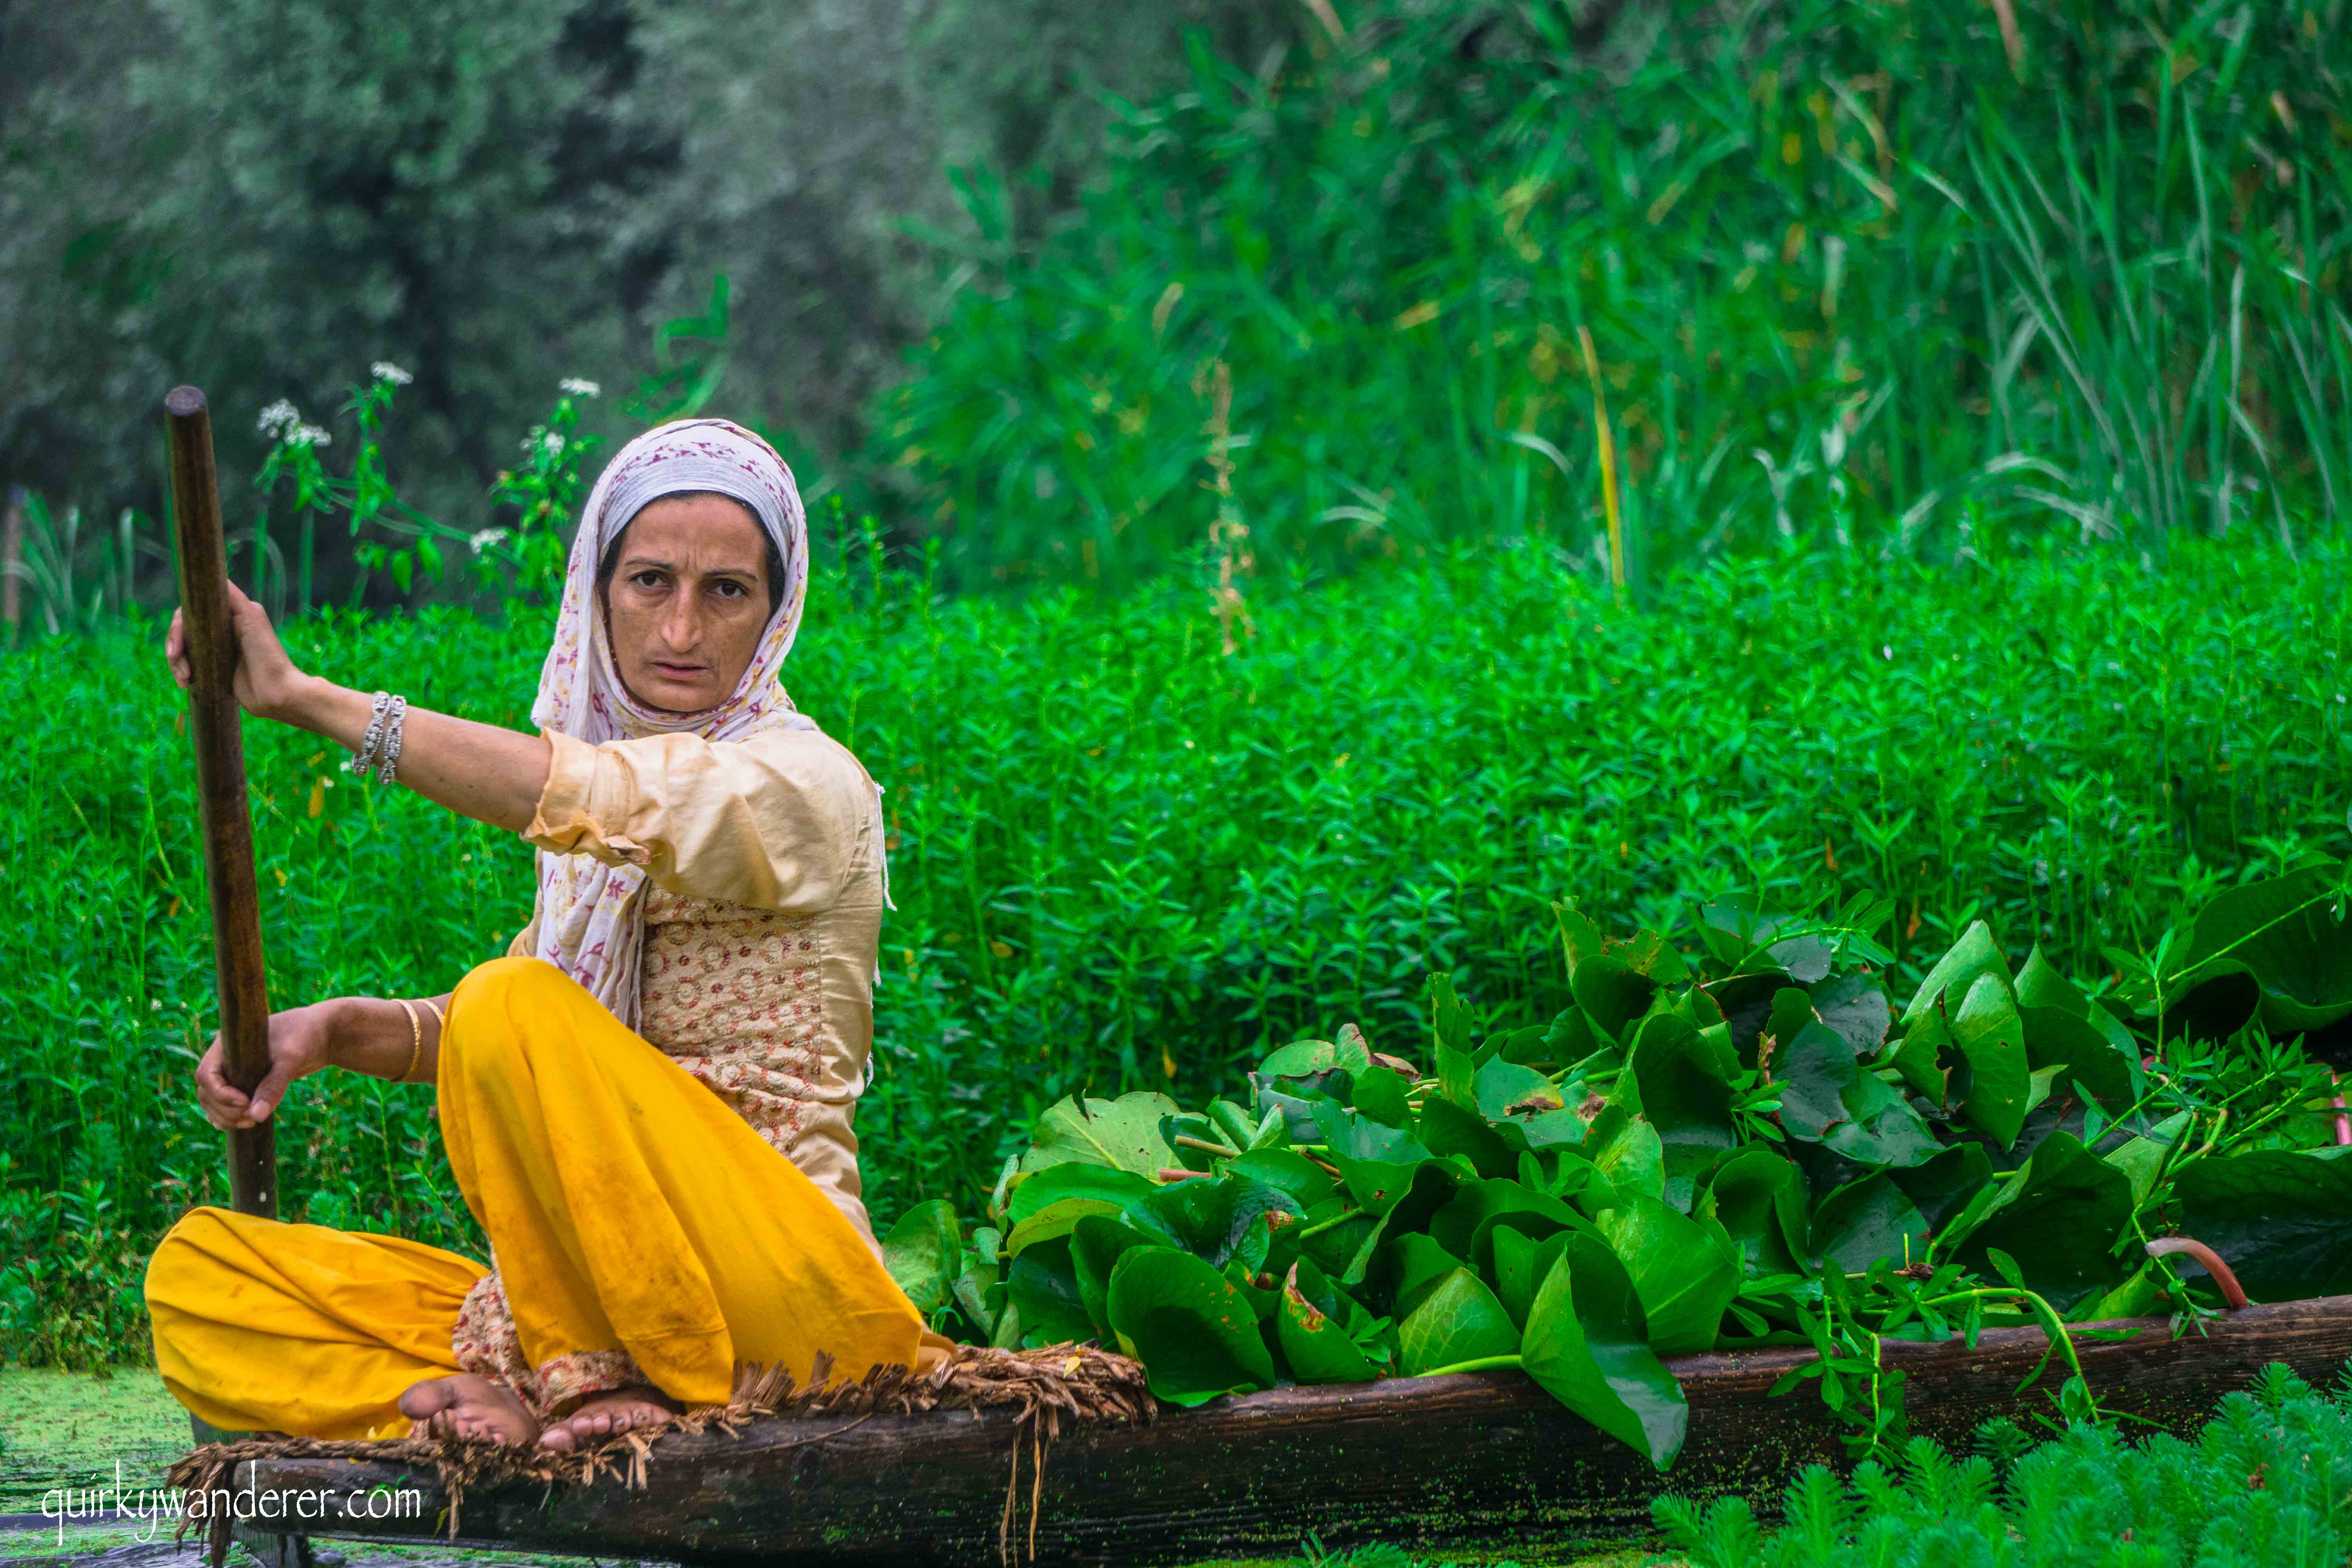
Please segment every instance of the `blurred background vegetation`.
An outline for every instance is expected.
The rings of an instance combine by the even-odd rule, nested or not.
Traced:
[[[1277,9],[1234,0],[817,0],[795,5],[526,0],[489,8],[440,0],[374,9],[320,0],[99,0],[66,8],[0,0],[0,479],[110,520],[126,505],[158,512],[157,389],[193,379],[212,395],[230,494],[264,455],[252,420],[275,399],[330,411],[373,359],[397,362],[418,378],[386,441],[391,459],[426,510],[483,527],[490,485],[561,377],[634,381],[653,324],[702,303],[715,272],[733,280],[727,411],[785,435],[793,450],[838,459],[864,449],[867,403],[940,305],[939,268],[907,222],[958,226],[950,166],[1008,169],[1021,232],[1033,239],[1064,218],[1105,163],[1103,89],[1154,96],[1183,79],[1182,28],[1201,26],[1221,49],[1252,59],[1291,29]]]
[[[901,544],[940,537],[951,583],[1133,577],[1213,550],[1244,569],[1331,569],[1456,538],[1544,532],[1632,577],[1756,537],[1807,535],[1887,552],[1987,552],[2020,528],[2160,552],[2175,530],[2301,539],[2352,505],[2351,115],[2342,69],[2347,0],[1999,0],[1935,6],[1892,0],[893,0],[775,7],[560,0],[364,11],[308,0],[95,0],[69,10],[5,0],[0,31],[0,482],[45,498],[50,542],[78,507],[80,597],[163,584],[160,553],[123,536],[122,509],[158,511],[157,389],[194,378],[213,394],[233,491],[266,458],[252,416],[282,397],[322,420],[378,359],[415,375],[380,432],[383,464],[419,509],[463,532],[513,521],[495,487],[561,377],[626,388],[648,371],[647,338],[730,289],[719,342],[663,341],[656,371],[692,362],[723,409],[774,434],[814,491],[842,490]],[[340,598],[360,558],[342,537],[320,543],[320,592]],[[626,434],[627,398],[588,410],[591,433]]]

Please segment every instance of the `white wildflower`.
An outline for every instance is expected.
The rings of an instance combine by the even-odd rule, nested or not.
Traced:
[[[281,398],[268,405],[260,413],[257,427],[262,435],[274,440],[283,439],[286,433],[300,425],[300,415],[290,400]]]
[[[413,381],[413,374],[390,361],[377,361],[371,365],[371,374],[375,379],[396,385],[405,385]]]
[[[540,448],[551,457],[560,456],[565,446],[565,439],[561,433],[551,430],[545,433],[540,440]]]
[[[288,444],[299,447],[324,447],[331,444],[331,434],[324,427],[308,424],[300,424],[281,437]]]
[[[578,378],[567,378],[559,383],[559,388],[565,395],[586,398],[593,398],[601,395],[601,387],[598,383]]]
[[[509,536],[509,531],[504,528],[491,527],[474,532],[469,539],[469,544],[473,552],[478,554],[489,548],[504,542]]]

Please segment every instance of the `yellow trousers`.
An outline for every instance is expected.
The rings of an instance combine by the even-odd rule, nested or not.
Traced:
[[[850,1378],[879,1364],[915,1364],[924,1325],[862,1237],[815,1185],[708,1090],[550,963],[508,957],[476,967],[453,994],[438,1064],[438,1117],[451,1165],[467,1205],[490,1239],[523,1352],[534,1366],[582,1352],[625,1351],[658,1389],[688,1405],[725,1402],[740,1363],[782,1366],[805,1382],[820,1352]],[[410,1384],[459,1370],[450,1343],[460,1304],[486,1270],[469,1259],[411,1241],[199,1208],[184,1216],[155,1250],[145,1281],[158,1365],[168,1388],[193,1412],[215,1426],[335,1438],[405,1434],[394,1402]]]

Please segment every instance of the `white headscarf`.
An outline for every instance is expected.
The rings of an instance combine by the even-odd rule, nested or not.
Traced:
[[[815,729],[815,722],[798,712],[777,679],[801,620],[809,574],[805,517],[791,470],[772,447],[756,435],[725,420],[701,419],[665,425],[640,436],[618,452],[592,489],[570,555],[559,616],[531,713],[533,724],[593,744],[668,732],[691,732],[713,741],[734,741],[772,727]],[[615,668],[596,578],[604,551],[646,504],[681,492],[713,492],[741,501],[756,517],[782,562],[782,594],[751,662],[732,693],[717,708],[685,715],[647,709],[629,695]],[[537,955],[564,970],[632,1029],[638,1025],[646,871],[636,865],[608,866],[588,856],[542,852],[537,857]]]

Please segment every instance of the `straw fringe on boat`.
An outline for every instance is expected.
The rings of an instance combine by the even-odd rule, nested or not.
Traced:
[[[1015,1412],[1013,1467],[999,1546],[1008,1554],[1023,1444],[1029,1446],[1033,1475],[1031,1535],[1034,1532],[1034,1500],[1047,1447],[1067,1423],[1149,1422],[1157,1410],[1139,1362],[1092,1347],[1065,1344],[1025,1351],[963,1346],[926,1372],[877,1366],[861,1380],[831,1382],[829,1358],[819,1357],[808,1386],[799,1387],[788,1372],[754,1365],[740,1367],[729,1404],[691,1409],[657,1430],[625,1433],[570,1451],[461,1438],[414,1437],[371,1441],[263,1436],[199,1447],[172,1466],[168,1485],[185,1490],[192,1503],[182,1528],[204,1526],[214,1568],[225,1562],[233,1521],[226,1512],[210,1517],[201,1500],[218,1491],[235,1492],[238,1467],[257,1460],[323,1458],[432,1468],[448,1500],[447,1534],[455,1539],[467,1488],[522,1480],[572,1486],[613,1479],[632,1489],[644,1489],[658,1440],[675,1434],[736,1433],[756,1419],[848,1417],[844,1426],[801,1441],[824,1442],[877,1415],[1010,1408]]]

